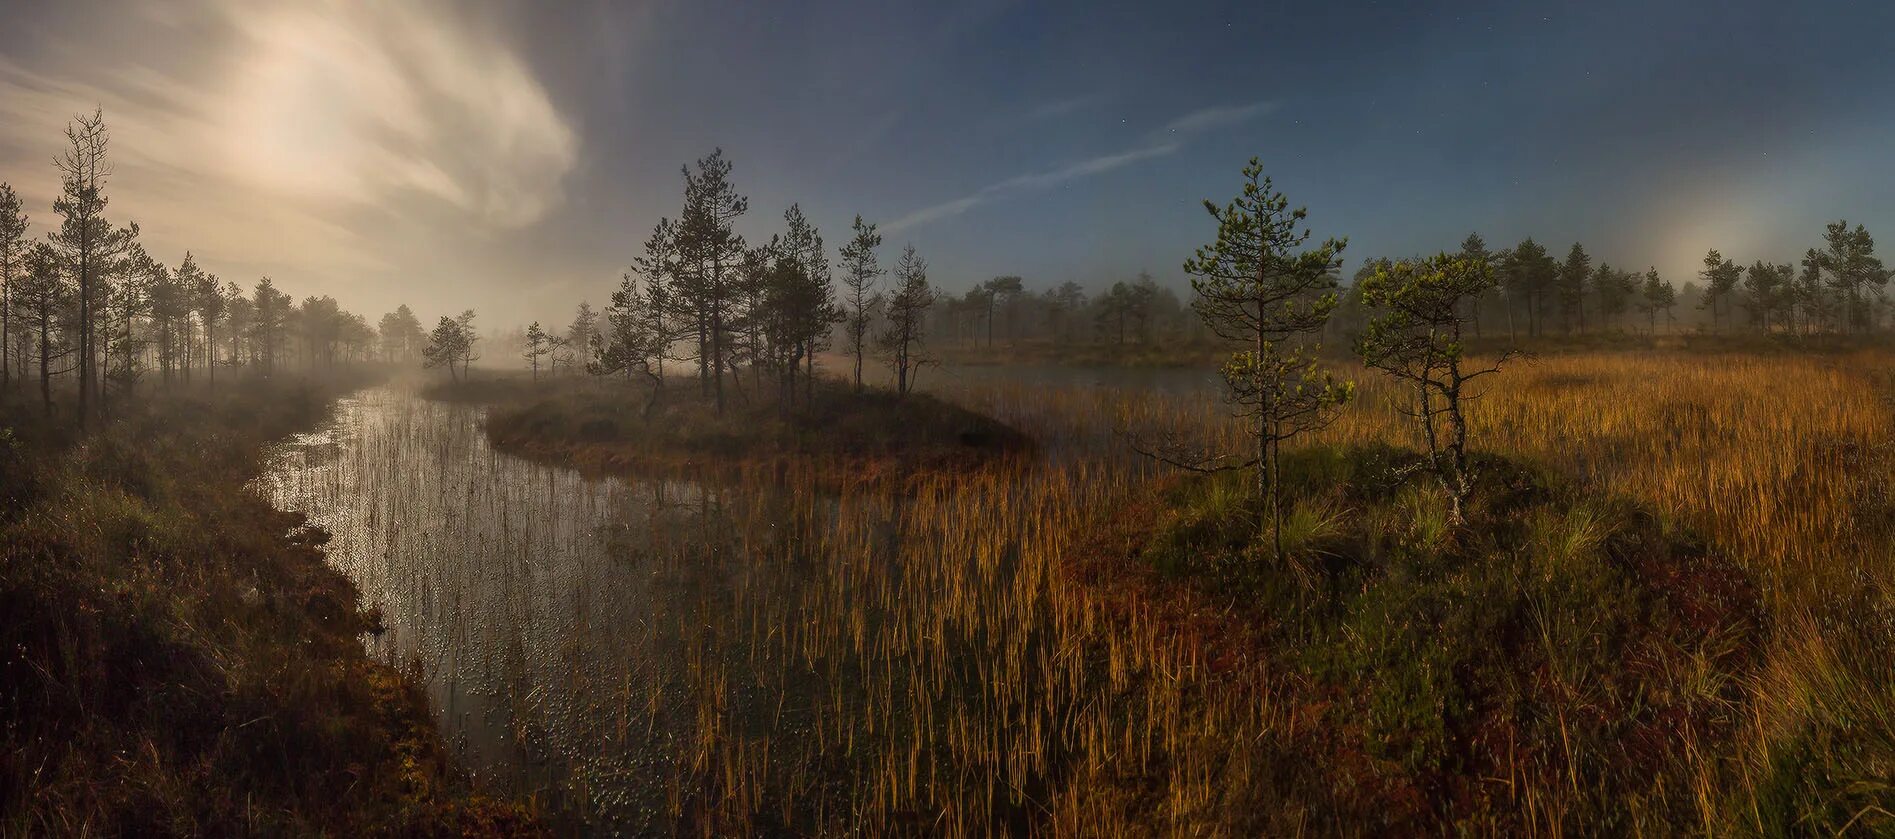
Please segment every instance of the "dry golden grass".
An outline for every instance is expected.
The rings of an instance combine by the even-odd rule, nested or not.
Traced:
[[[1349,767],[1311,768],[1293,745],[1324,736],[1318,717],[1287,697],[1294,671],[1261,657],[1220,655],[1219,634],[1242,631],[1214,610],[1071,574],[1073,544],[1145,492],[1160,468],[1128,453],[1116,430],[1163,425],[1238,446],[1241,438],[1213,392],[995,380],[942,387],[947,396],[1025,431],[1042,444],[1035,461],[918,477],[899,496],[863,487],[826,497],[808,476],[754,477],[719,490],[715,525],[646,531],[639,576],[666,582],[672,595],[641,603],[636,627],[608,626],[602,601],[575,594],[551,641],[513,637],[451,568],[355,571],[371,601],[387,602],[398,634],[411,613],[463,627],[453,645],[552,650],[557,667],[510,664],[493,689],[518,709],[517,736],[563,728],[533,715],[549,704],[585,724],[566,752],[565,805],[597,823],[710,836],[770,832],[974,835],[1029,829],[1055,835],[1267,835],[1374,832],[1375,824],[1350,820],[1365,791],[1323,785]],[[1571,475],[1590,491],[1632,497],[1702,535],[1749,570],[1765,594],[1771,623],[1765,663],[1745,689],[1737,741],[1694,745],[1687,772],[1622,805],[1624,830],[1666,834],[1889,828],[1889,788],[1872,780],[1895,752],[1895,704],[1886,662],[1895,647],[1877,627],[1843,633],[1837,622],[1889,606],[1889,377],[1895,358],[1868,352],[1844,357],[1649,354],[1563,356],[1511,367],[1472,410],[1476,445]],[[419,528],[393,513],[439,495],[468,520],[502,509],[497,489],[462,492],[439,474],[401,475],[402,465],[464,460],[428,423],[406,419],[355,456],[368,483],[343,472],[298,492],[345,499],[378,481],[409,482],[374,529]],[[1450,815],[1466,833],[1586,834],[1584,779],[1484,778],[1494,808]],[[1315,443],[1409,442],[1387,383],[1361,373],[1362,400]],[[603,506],[593,490],[557,483],[516,490],[560,497],[556,510]],[[1812,789],[1783,786],[1808,766],[1823,771]],[[1869,745],[1839,759],[1827,752],[1846,735]],[[498,487],[521,476],[480,457]],[[633,660],[632,649],[672,651],[664,662]],[[480,571],[514,587],[509,565]],[[510,528],[572,527],[526,520]],[[1814,807],[1824,819],[1793,826]]]

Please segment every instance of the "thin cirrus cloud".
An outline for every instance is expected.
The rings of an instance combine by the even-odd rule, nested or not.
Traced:
[[[1148,138],[1146,143],[1130,150],[1086,159],[1045,171],[1020,175],[988,185],[967,195],[919,209],[886,225],[884,230],[896,232],[959,215],[983,204],[1014,194],[1034,191],[1123,168],[1144,161],[1168,156],[1179,151],[1196,135],[1239,124],[1270,112],[1276,106],[1271,101],[1244,105],[1208,108],[1186,114],[1172,120]]]
[[[579,159],[579,136],[522,59],[500,39],[450,7],[429,2],[358,3],[300,0],[259,4],[242,0],[188,0],[127,10],[110,31],[101,26],[49,28],[31,55],[0,57],[0,170],[37,206],[48,207],[57,185],[49,163],[72,116],[101,107],[113,139],[112,218],[143,221],[148,245],[169,259],[190,247],[234,269],[321,278],[396,268],[386,219],[403,216],[448,219],[468,229],[513,229],[534,223],[562,204],[564,178]],[[148,49],[150,43],[174,44],[175,50]]]

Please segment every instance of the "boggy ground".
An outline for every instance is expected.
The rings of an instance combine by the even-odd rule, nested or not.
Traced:
[[[1661,812],[1675,825],[1694,811],[1696,756],[1725,749],[1738,721],[1742,681],[1756,675],[1767,622],[1755,587],[1740,568],[1628,500],[1591,498],[1552,476],[1496,458],[1482,459],[1478,495],[1464,527],[1449,526],[1440,490],[1412,471],[1418,456],[1385,446],[1307,449],[1287,458],[1284,489],[1296,500],[1284,523],[1285,558],[1279,562],[1259,518],[1253,477],[1239,472],[1171,481],[1112,516],[1068,554],[1075,577],[1105,597],[1194,639],[1209,670],[1232,679],[1218,689],[1266,695],[1288,722],[1259,745],[1267,770],[1230,781],[1216,805],[1226,815],[1254,813],[1249,829],[1273,832],[1300,824],[1324,832],[1521,832],[1542,824],[1533,791],[1548,790],[1568,823],[1592,832],[1628,832]],[[1156,775],[1126,773],[1096,778],[1099,799],[1138,801]],[[1138,807],[1121,813],[1137,824]]]
[[[34,404],[0,405],[0,686],[0,835],[186,835],[299,834],[514,835],[538,830],[525,810],[475,795],[450,767],[431,712],[413,678],[368,659],[359,638],[376,620],[359,609],[354,585],[323,561],[327,535],[272,507],[250,488],[271,440],[318,422],[334,397],[359,380],[252,382],[119,405],[120,416],[82,438],[65,412],[45,419]]]
[[[870,387],[857,391],[837,379],[818,379],[812,394],[785,408],[774,397],[727,391],[725,408],[720,414],[713,399],[702,395],[695,380],[675,379],[667,382],[664,394],[648,410],[649,388],[617,381],[572,377],[543,377],[538,381],[519,375],[485,375],[466,382],[434,384],[423,391],[430,398],[490,403],[486,430],[496,449],[568,465],[589,473],[674,474],[698,478],[807,475],[826,487],[902,485],[931,473],[962,471],[1017,461],[1035,449],[1029,437],[1000,422],[922,392],[900,396],[886,388]]]

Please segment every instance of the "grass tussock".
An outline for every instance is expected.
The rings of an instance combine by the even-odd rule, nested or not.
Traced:
[[[1517,679],[1554,677],[1581,690],[1584,710],[1610,709],[1635,721],[1659,707],[1664,697],[1721,697],[1703,706],[1719,724],[1682,727],[1685,738],[1627,739],[1596,728],[1589,735],[1607,754],[1559,773],[1575,724],[1540,731],[1541,774],[1471,774],[1445,786],[1418,783],[1417,813],[1472,831],[1553,834],[1591,831],[1765,835],[1878,834],[1895,828],[1895,795],[1887,781],[1895,764],[1895,641],[1892,510],[1886,477],[1895,463],[1895,359],[1875,348],[1836,347],[1830,352],[1676,351],[1550,354],[1510,369],[1486,388],[1470,409],[1474,440],[1561,491],[1508,517],[1501,565],[1466,564],[1470,545],[1443,526],[1436,494],[1420,488],[1368,503],[1315,488],[1343,484],[1360,470],[1327,468],[1339,458],[1315,453],[1413,446],[1413,431],[1399,412],[1408,395],[1375,376],[1359,375],[1361,401],[1298,456],[1310,488],[1295,502],[1314,510],[1342,503],[1362,533],[1296,553],[1288,574],[1273,573],[1215,598],[1187,579],[1238,585],[1219,566],[1260,567],[1227,548],[1196,554],[1148,546],[1145,537],[1162,530],[1200,545],[1190,517],[1165,523],[1170,505],[1155,501],[1143,526],[1113,555],[1151,560],[1115,565],[1091,596],[1111,603],[1118,573],[1143,575],[1153,589],[1122,623],[1141,628],[1165,611],[1220,615],[1250,630],[1296,626],[1323,644],[1338,624],[1356,650],[1413,649],[1416,654],[1355,660],[1361,685],[1381,684],[1376,667],[1406,669],[1410,659],[1462,679],[1469,662],[1398,644],[1386,629],[1417,613],[1447,651],[1466,650],[1468,633],[1507,628],[1481,622],[1527,604],[1531,626],[1545,626],[1545,653],[1507,648],[1536,669],[1520,668]],[[1313,673],[1333,680],[1337,672],[1302,664],[1256,676],[1237,690],[1152,686],[1149,692],[1185,707],[1179,719],[1214,718],[1267,744],[1309,717],[1298,712],[1244,716],[1240,702],[1303,709]],[[1214,738],[1186,739],[1172,732],[1168,761],[1193,769],[1154,782],[1173,801],[1154,816],[1167,827],[1229,829],[1232,822],[1185,781],[1234,766],[1265,776],[1266,750],[1232,750]],[[1215,397],[1158,400],[1073,396],[1071,410],[1136,427],[1189,428],[1232,450],[1242,445],[1242,428],[1215,418]],[[1394,682],[1398,702],[1373,719],[1400,721],[1399,708],[1439,708],[1409,720],[1441,727],[1398,751],[1363,749],[1379,761],[1397,753],[1426,766],[1483,768],[1464,759],[1466,721],[1428,681]],[[1376,636],[1351,623],[1314,623],[1280,608],[1259,618],[1244,609],[1244,596],[1269,604],[1274,590],[1301,590],[1306,601],[1340,597],[1346,612],[1376,603],[1375,591],[1420,599],[1382,606]],[[1369,830],[1348,813],[1345,781],[1268,808],[1277,829]],[[1652,616],[1700,627],[1702,616],[1728,613],[1715,597],[1731,573],[1755,594],[1758,631],[1651,635]],[[1645,637],[1643,657],[1595,656],[1592,662],[1622,671],[1616,686],[1567,652],[1582,632],[1611,640],[1610,651]],[[1627,536],[1652,544],[1702,545],[1704,562],[1623,564]],[[1497,783],[1524,821],[1496,826],[1482,809],[1448,791]],[[1173,503],[1186,510],[1236,509],[1236,490],[1211,484]],[[1460,610],[1409,612],[1447,581],[1468,605]],[[1380,569],[1379,576],[1335,575],[1328,556],[1356,557],[1343,567]],[[1372,728],[1347,729],[1350,743],[1376,742]],[[1189,645],[1173,655],[1190,662],[1206,652]],[[1634,706],[1605,702],[1630,686]],[[1407,767],[1393,777],[1425,781],[1427,773]],[[1237,526],[1229,538],[1250,538],[1250,526]],[[1150,628],[1154,643],[1177,634]],[[1443,567],[1420,560],[1463,557]]]
[[[1032,450],[1031,440],[1009,426],[922,392],[899,396],[885,387],[855,391],[841,381],[819,379],[812,396],[786,409],[773,398],[728,393],[724,412],[698,392],[695,381],[672,380],[664,395],[648,408],[649,390],[613,381],[550,379],[538,383],[518,376],[486,378],[427,389],[428,397],[492,403],[486,422],[491,442],[503,451],[565,463],[593,473],[682,474],[697,477],[772,475],[784,480],[805,472],[827,487],[911,482],[917,474],[960,471],[1011,460]]]
[[[1416,459],[1397,449],[1303,450],[1286,463],[1286,490],[1300,500],[1285,521],[1285,558],[1280,563],[1259,523],[1254,483],[1248,475],[1226,474],[1174,484],[1137,529],[1079,549],[1094,579],[1149,578],[1159,599],[1180,601],[1174,610],[1218,612],[1242,630],[1224,629],[1219,658],[1263,661],[1282,722],[1263,749],[1298,768],[1260,773],[1223,791],[1218,807],[1230,813],[1301,813],[1327,829],[1426,832],[1460,829],[1517,832],[1564,823],[1612,832],[1645,826],[1654,814],[1688,817],[1694,807],[1695,754],[1725,748],[1740,720],[1741,680],[1754,677],[1766,629],[1757,594],[1740,570],[1633,505],[1594,501],[1534,471],[1497,460],[1482,463],[1480,499],[1466,527],[1449,529],[1439,497],[1397,477]]]
[[[534,823],[522,809],[472,795],[449,768],[433,716],[412,679],[367,659],[359,636],[372,628],[349,581],[323,561],[325,534],[270,506],[246,485],[259,471],[268,441],[317,421],[347,382],[305,383],[254,382],[120,406],[121,415],[83,438],[65,422],[40,419],[34,406],[7,405],[0,418],[0,642],[0,833],[23,835],[365,834],[494,835],[533,831]]]

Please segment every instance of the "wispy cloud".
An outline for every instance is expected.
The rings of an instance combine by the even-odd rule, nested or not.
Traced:
[[[1086,159],[1047,171],[1021,175],[988,185],[974,193],[915,211],[888,224],[884,229],[893,232],[956,215],[1011,192],[1036,190],[1118,169],[1145,160],[1165,156],[1177,151],[1182,144],[1170,143]]]
[[[464,232],[516,228],[541,219],[563,200],[563,178],[576,165],[579,138],[529,68],[505,42],[449,7],[427,0],[394,4],[347,4],[310,0],[257,4],[244,0],[181,0],[124,15],[112,27],[50,32],[36,57],[0,57],[0,169],[37,207],[46,208],[57,185],[50,164],[68,118],[102,105],[113,139],[112,220],[143,222],[147,242],[161,258],[174,259],[188,247],[219,269],[342,279],[391,268],[389,253],[404,245],[387,224],[391,219],[429,217]],[[140,49],[151,42],[184,45],[168,51]]]
[[[1264,101],[1245,105],[1206,108],[1186,114],[1168,123],[1160,132],[1169,135],[1193,135],[1241,123],[1269,113],[1276,108],[1276,102]]]
[[[1270,112],[1276,105],[1271,102],[1260,102],[1247,105],[1201,109],[1176,118],[1155,133],[1148,144],[1122,152],[1090,158],[1045,171],[1020,175],[985,186],[973,193],[916,210],[884,226],[891,233],[962,214],[976,207],[1012,193],[1033,191],[1108,172],[1147,160],[1168,156],[1181,150],[1191,138],[1203,133],[1241,123]]]

